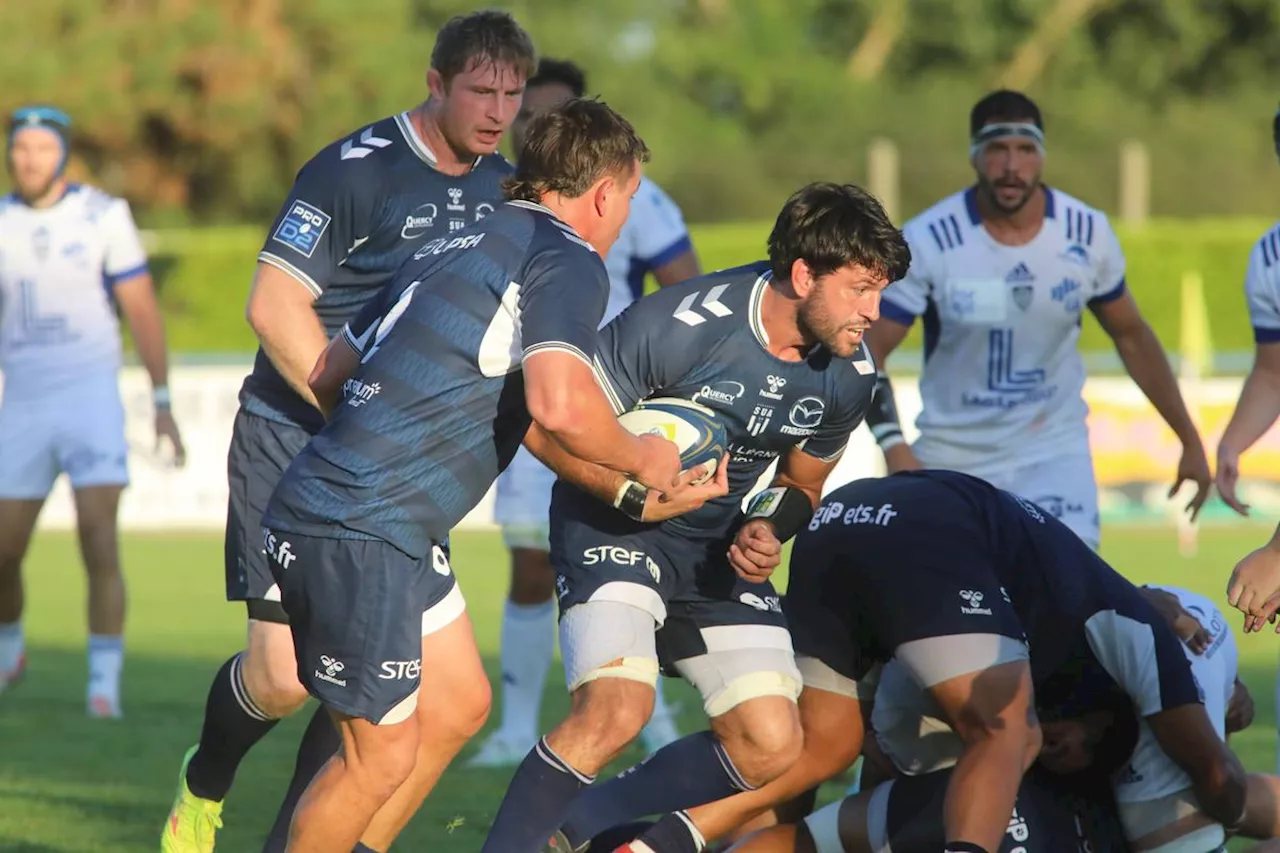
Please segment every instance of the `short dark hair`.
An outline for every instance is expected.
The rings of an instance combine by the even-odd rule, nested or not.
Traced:
[[[902,231],[894,226],[880,202],[872,195],[856,185],[816,182],[801,188],[787,200],[777,218],[768,240],[769,260],[775,278],[790,280],[791,270],[796,260],[804,260],[817,276],[827,275],[846,265],[856,264],[884,275],[892,282],[904,277],[910,264],[911,253]]]
[[[601,100],[575,98],[533,117],[524,134],[523,145],[518,153],[516,171],[503,184],[507,198],[514,200],[539,201],[543,195],[554,192],[569,198],[581,197],[597,181],[606,174],[630,175],[637,162],[648,162],[649,150],[630,123]]]
[[[986,95],[975,104],[971,110],[969,124],[971,137],[975,135],[986,125],[996,121],[1030,120],[1040,131],[1044,129],[1042,116],[1038,105],[1023,93],[1010,90],[997,90]]]
[[[563,85],[571,91],[574,97],[583,97],[586,92],[586,75],[584,70],[573,61],[548,58],[544,58],[539,61],[536,73],[527,79],[526,86],[533,87],[538,85],[555,84]]]
[[[430,67],[438,71],[447,85],[455,76],[485,61],[510,65],[521,78],[526,80],[534,73],[536,66],[536,52],[531,38],[508,13],[496,10],[483,10],[449,19],[438,33],[431,57]]]

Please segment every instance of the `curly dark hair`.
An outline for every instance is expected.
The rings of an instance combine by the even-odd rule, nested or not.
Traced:
[[[884,275],[891,282],[904,277],[911,262],[911,253],[902,231],[894,226],[880,202],[870,193],[856,185],[819,182],[802,187],[787,200],[777,218],[768,240],[769,258],[774,277],[780,280],[789,280],[794,262],[803,259],[816,276],[827,275],[847,265],[856,264]]]

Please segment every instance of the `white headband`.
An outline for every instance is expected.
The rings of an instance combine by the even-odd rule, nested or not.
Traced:
[[[1041,156],[1045,155],[1045,142],[1043,130],[1032,123],[998,123],[986,125],[979,129],[973,136],[971,140],[970,153],[971,159],[975,159],[979,156],[986,145],[998,138],[1015,137],[1033,140]]]

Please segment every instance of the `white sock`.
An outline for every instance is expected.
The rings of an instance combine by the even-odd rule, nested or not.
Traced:
[[[90,634],[88,651],[89,673],[88,693],[90,697],[103,696],[114,705],[119,705],[119,686],[124,654],[123,637],[116,635],[104,635]]]
[[[556,637],[556,605],[554,600],[535,605],[519,605],[507,600],[502,621],[500,658],[502,677],[501,722],[499,731],[513,740],[534,743],[538,739],[541,702],[546,676],[553,657]]]
[[[6,674],[16,669],[25,648],[24,634],[21,621],[9,623],[0,623],[0,674]]]

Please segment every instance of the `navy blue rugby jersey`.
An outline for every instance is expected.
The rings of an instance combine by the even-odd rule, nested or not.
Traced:
[[[824,461],[838,458],[871,403],[876,371],[864,343],[851,359],[838,359],[822,346],[815,346],[801,362],[784,361],[771,354],[760,311],[771,277],[768,263],[760,262],[707,275],[663,289],[636,302],[603,328],[595,360],[597,373],[617,413],[628,411],[639,401],[653,397],[684,398],[714,410],[725,426],[730,446],[729,493],[696,510],[661,523],[681,535],[712,538],[722,536],[740,521],[742,501],[775,458],[796,448]],[[614,511],[563,482],[557,489],[574,513]]]
[[[453,177],[435,169],[436,157],[417,134],[407,112],[381,120],[320,150],[299,172],[289,196],[272,226],[257,260],[284,269],[315,296],[314,308],[329,335],[335,335],[425,242],[467,228],[495,209],[502,201],[501,183],[514,169],[501,155],[480,156],[467,174]],[[241,401],[246,410],[280,423],[303,427],[314,434],[324,423],[321,414],[298,396],[259,348],[253,370],[242,386]]]
[[[420,558],[478,503],[514,455],[531,422],[524,395],[523,360],[546,349],[570,352],[590,366],[610,286],[603,262],[590,245],[545,207],[527,202],[507,202],[472,228],[424,244],[390,284],[343,329],[345,339],[363,358],[332,418],[290,465],[264,513],[264,524],[274,529],[324,537],[380,539]]]

